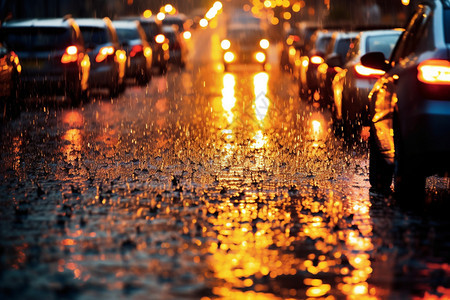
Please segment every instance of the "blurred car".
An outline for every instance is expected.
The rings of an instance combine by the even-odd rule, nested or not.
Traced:
[[[294,27],[290,27],[286,32],[283,39],[282,44],[280,55],[280,70],[292,72],[294,68],[295,64],[295,60],[296,46],[300,43],[301,39],[300,38],[300,34],[298,28]]]
[[[115,28],[121,45],[127,54],[126,77],[129,78],[134,78],[139,85],[145,85],[150,81],[152,74],[152,50],[148,42],[144,31],[138,21],[133,21],[117,20],[119,21],[112,21]]]
[[[21,77],[20,92],[22,96],[28,96],[35,93],[50,95],[67,95],[69,100],[75,105],[88,96],[88,82],[90,71],[90,61],[85,49],[83,38],[77,23],[71,17],[61,19],[39,19],[15,21],[9,21],[2,24],[2,39],[6,45],[18,55],[22,67]]]
[[[89,84],[90,88],[106,88],[109,90],[111,97],[117,97],[125,88],[125,73],[126,53],[121,49],[115,28],[109,18],[98,19],[94,18],[85,18],[81,19],[75,19],[82,33],[87,51],[89,55],[91,63],[91,67],[89,79]]]
[[[317,70],[320,64],[324,63],[324,59],[323,57],[326,49],[331,39],[333,32],[328,30],[324,30],[320,29],[315,32],[312,36],[308,44],[304,48],[306,52],[305,55],[301,56],[300,61],[298,81],[299,89],[299,96],[303,98],[314,95],[315,92],[318,91],[319,86],[318,81]]]
[[[415,11],[406,26],[393,51],[390,61],[386,62],[383,52],[371,52],[361,57],[362,66],[387,71],[376,83],[369,95],[371,125],[370,152],[370,182],[373,189],[380,190],[388,190],[394,174],[394,187],[399,200],[409,205],[423,203],[426,177],[435,174],[448,175],[450,170],[450,2],[441,0],[423,1],[415,7]]]
[[[125,20],[138,20],[143,29],[146,35],[148,41],[152,49],[153,56],[152,64],[152,68],[157,68],[161,75],[167,71],[167,67],[169,56],[169,47],[164,35],[162,31],[162,22],[155,18],[154,16],[148,17],[130,16],[132,17],[125,17],[120,19]]]
[[[181,35],[173,26],[163,26],[163,33],[168,41],[169,45],[169,63],[174,64],[182,68],[184,68],[186,64],[187,52],[187,48]]]
[[[259,26],[253,25],[247,25],[236,24],[230,26],[227,31],[225,39],[221,41],[221,46],[223,50],[223,61],[225,70],[226,72],[231,64],[260,64],[264,70],[267,59],[267,50],[270,44],[263,29]]]
[[[331,107],[333,95],[332,82],[335,76],[344,64],[346,55],[352,43],[357,36],[357,32],[335,32],[332,36],[331,40],[324,54],[324,61],[318,68],[319,91],[321,98],[322,106]]]
[[[285,70],[289,70],[294,76],[294,78],[298,78],[300,62],[300,58],[306,54],[310,49],[308,49],[310,39],[314,32],[318,30],[320,26],[315,22],[304,21],[297,23],[290,28],[286,35],[286,38],[283,42],[282,52],[280,56],[280,67]]]
[[[383,53],[386,58],[389,58],[394,47],[402,31],[401,29],[384,29],[382,30],[369,30],[360,32],[358,36],[347,53],[346,61],[343,67],[334,78],[332,85],[332,90],[334,102],[334,120],[338,126],[344,127],[344,134],[349,135],[357,134],[357,132],[362,125],[369,125],[368,112],[368,96],[370,91],[378,78],[382,76],[385,71],[375,70],[362,66],[360,60],[361,56],[369,52],[379,51]]]
[[[15,52],[10,50],[4,45],[0,42],[0,100],[10,100],[12,101],[18,98],[19,85],[20,75],[22,67],[21,67],[19,59]]]

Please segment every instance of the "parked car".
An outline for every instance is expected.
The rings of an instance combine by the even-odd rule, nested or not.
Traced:
[[[152,50],[148,42],[144,31],[138,21],[132,21],[118,20],[112,22],[115,28],[121,45],[127,54],[126,77],[135,79],[139,85],[145,85],[150,81],[152,74]]]
[[[369,30],[360,32],[348,51],[345,64],[334,78],[332,85],[332,89],[334,104],[334,122],[344,129],[344,135],[351,136],[357,134],[362,125],[369,126],[368,111],[368,96],[377,79],[383,75],[385,71],[370,69],[362,66],[360,60],[361,56],[369,52],[378,51],[382,52],[386,58],[389,58],[394,47],[403,29],[384,29],[382,30]]]
[[[19,86],[20,75],[22,68],[18,57],[15,52],[8,49],[4,44],[0,43],[0,100],[13,101],[18,98]]]
[[[163,26],[163,33],[168,41],[169,45],[169,63],[174,64],[182,68],[184,68],[186,64],[187,54],[187,48],[183,38],[176,28],[172,26]]]
[[[226,72],[232,64],[260,64],[264,70],[267,59],[267,50],[270,44],[263,29],[258,25],[240,24],[230,25],[231,26],[227,29],[226,38],[220,42],[223,50],[223,61]]]
[[[90,71],[90,59],[86,52],[82,35],[76,22],[70,18],[61,19],[40,19],[13,21],[9,21],[2,24],[2,39],[7,46],[17,54],[20,59],[22,71],[21,76],[20,92],[22,96],[29,96],[36,93],[42,95],[63,95],[75,105],[88,96],[88,82]]]
[[[132,16],[130,17],[125,17],[120,19],[127,20],[138,20],[143,29],[146,35],[148,41],[152,49],[153,57],[152,63],[152,67],[158,70],[161,75],[167,71],[167,67],[169,56],[169,47],[164,35],[162,31],[162,22],[157,19],[153,16],[147,18],[147,17]]]
[[[337,73],[342,67],[345,62],[346,55],[352,43],[358,34],[355,32],[335,32],[332,36],[331,40],[324,54],[324,61],[318,68],[318,75],[319,89],[321,105],[327,107],[331,107],[333,99],[332,81]]]
[[[89,82],[90,88],[106,88],[109,90],[111,97],[117,97],[125,88],[125,73],[126,53],[121,49],[115,28],[109,18],[98,19],[94,18],[75,19],[79,26],[83,36],[88,54],[91,62],[91,70],[89,78]]]
[[[300,63],[298,80],[299,90],[299,96],[303,98],[313,96],[316,91],[318,91],[319,86],[317,72],[318,66],[324,62],[324,58],[323,57],[326,49],[332,37],[333,31],[325,30],[317,30],[312,36],[307,46],[305,46],[305,50],[310,48],[300,59]]]
[[[369,95],[371,125],[370,152],[370,182],[373,189],[380,190],[389,189],[394,174],[394,187],[399,199],[410,205],[423,203],[426,177],[435,174],[449,174],[450,166],[450,2],[441,0],[429,0],[418,4],[396,45],[388,63],[383,52],[370,52],[361,57],[362,66],[387,71],[384,75],[378,80]]]

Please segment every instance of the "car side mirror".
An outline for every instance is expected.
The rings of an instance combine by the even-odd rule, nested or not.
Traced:
[[[389,67],[389,63],[386,63],[386,59],[383,53],[381,52],[369,52],[362,56],[360,59],[363,66],[375,69],[383,70],[384,71],[388,71]]]

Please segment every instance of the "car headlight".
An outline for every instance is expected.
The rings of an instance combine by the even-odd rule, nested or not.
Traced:
[[[233,53],[229,51],[228,51],[224,54],[224,58],[225,62],[230,63],[234,61],[235,60],[235,56],[234,53]]]

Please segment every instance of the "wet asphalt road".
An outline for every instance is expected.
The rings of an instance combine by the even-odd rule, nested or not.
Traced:
[[[0,196],[0,299],[209,299],[287,299],[448,299],[450,295],[450,229],[448,217],[448,179],[429,179],[427,213],[412,212],[396,206],[393,198],[369,194],[367,145],[362,141],[348,146],[332,134],[330,113],[313,107],[298,98],[296,84],[289,75],[278,70],[276,48],[272,46],[269,70],[265,73],[257,66],[233,68],[230,73],[224,73],[219,53],[220,28],[194,32],[190,63],[185,70],[172,69],[165,76],[155,76],[146,88],[131,86],[118,98],[112,100],[99,94],[80,108],[71,108],[52,99],[28,100],[25,111],[1,124]]]

